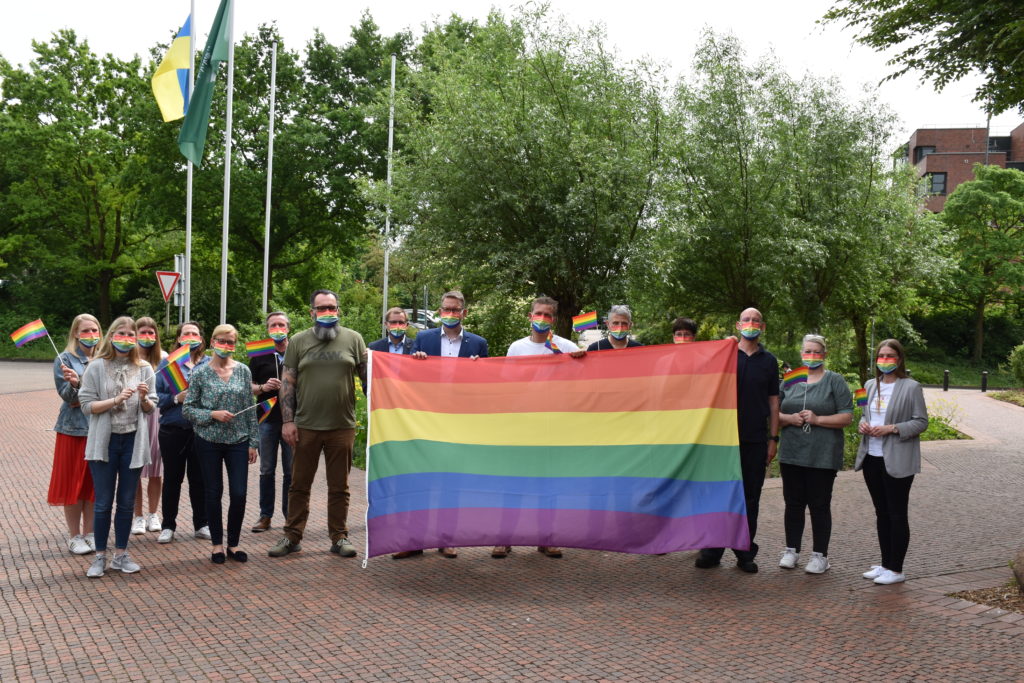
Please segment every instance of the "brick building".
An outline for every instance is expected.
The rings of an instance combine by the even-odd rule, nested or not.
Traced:
[[[1013,129],[1008,136],[987,136],[987,128],[924,128],[916,130],[902,150],[905,161],[915,166],[919,176],[929,178],[924,189],[931,194],[926,203],[926,208],[933,212],[940,212],[944,206],[946,198],[960,183],[973,179],[973,166],[977,163],[986,163],[986,139],[988,150],[987,164],[1024,170],[1024,123]]]

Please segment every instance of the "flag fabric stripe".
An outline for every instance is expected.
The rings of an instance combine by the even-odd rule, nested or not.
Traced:
[[[551,545],[643,554],[653,554],[710,547],[746,548],[750,545],[745,515],[725,512],[674,518],[667,518],[636,513],[599,510],[510,510],[491,507],[487,508],[462,508],[407,512],[377,517],[367,521],[368,536],[372,539],[375,555],[426,548],[458,546],[466,538],[493,538],[487,544],[520,546]]]
[[[607,380],[568,380],[547,382],[546,388],[560,397],[557,412],[624,412],[648,410],[652,408],[677,410],[698,409],[711,405],[723,409],[735,409],[735,381],[710,382],[691,375],[670,375],[656,378],[631,377]],[[373,385],[378,409],[398,408],[460,414],[537,412],[538,408],[532,382],[478,383],[459,384],[459,392],[439,406],[432,393],[434,384],[429,382],[403,382],[395,379],[374,377]],[[664,397],[657,406],[653,406],[650,398],[652,387]]]
[[[859,407],[865,407],[867,404],[867,392],[865,388],[860,388],[854,391],[854,396],[855,404]]]
[[[800,366],[783,375],[783,384],[786,389],[796,384],[808,381],[808,368],[805,366]]]
[[[186,114],[188,106],[188,75],[191,58],[191,14],[174,39],[151,79],[151,87],[164,121],[167,122],[183,118]]]
[[[370,483],[368,494],[377,502],[368,519],[383,515],[419,510],[425,513],[434,509],[486,507],[500,501],[503,509],[600,510],[657,515],[663,517],[679,517],[716,512],[744,513],[743,485],[741,481],[693,482],[684,480],[623,477],[502,477],[456,473],[418,473],[376,479]]]
[[[10,336],[16,347],[21,347],[29,342],[43,337],[48,335],[47,331],[41,319],[37,319],[15,330]]]
[[[183,363],[188,357],[190,352],[190,348],[187,344],[179,347],[170,353],[168,355],[165,359],[168,364],[174,363],[179,364]]]
[[[187,389],[189,384],[184,374],[183,369],[179,363],[175,362],[170,362],[160,368],[159,373],[167,382],[174,389],[176,394]]]
[[[215,79],[220,63],[227,60],[231,38],[229,34],[231,0],[221,0],[205,46],[197,73],[191,100],[178,139],[179,151],[197,167],[201,167],[209,120]]]
[[[257,413],[261,413],[258,418],[258,424],[262,424],[267,419],[271,413],[273,408],[277,402],[277,397],[272,397],[260,403],[256,407]]]
[[[245,345],[248,357],[255,357],[273,354],[275,350],[275,342],[270,338],[253,342],[247,342]]]
[[[417,438],[436,441],[453,441],[470,444],[544,446],[552,447],[578,445],[628,444],[639,443],[668,444],[702,443],[738,446],[736,411],[704,408],[684,411],[646,411],[589,413],[544,411],[528,413],[482,414],[456,414],[399,409],[374,411],[373,419],[377,428],[370,438],[369,446],[381,443],[382,439],[403,441]]]
[[[635,552],[665,552],[702,547],[749,548],[739,456],[735,403],[736,353],[733,341],[676,346],[643,347],[630,354],[591,354],[580,359],[558,356],[481,359],[410,359],[394,354],[371,354],[368,480],[368,556],[409,549],[500,544],[549,545]],[[529,405],[520,398],[497,399],[490,412],[446,412],[434,407],[455,404],[466,391],[474,391],[479,404],[503,393],[531,398],[535,409],[515,412]],[[687,383],[705,403],[681,409],[678,387]],[[618,410],[589,410],[568,388],[598,394],[591,405],[609,407],[619,400]],[[395,407],[416,391],[431,396],[432,406]],[[624,385],[645,398],[623,409]],[[394,385],[378,391],[384,379],[393,380]]]
[[[728,481],[734,472],[730,457],[732,447],[701,444],[644,444],[629,446],[564,446],[555,451],[544,447],[459,444],[419,440],[391,441],[373,446],[371,453],[375,465],[369,481],[387,477],[428,472],[461,472],[469,474],[500,476],[561,477],[579,476],[594,477],[600,476],[675,479],[694,481]]]
[[[588,329],[597,328],[597,312],[595,311],[572,317],[573,327],[574,331],[582,331]]]

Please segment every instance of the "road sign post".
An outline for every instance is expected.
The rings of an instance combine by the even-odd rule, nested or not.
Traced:
[[[165,334],[170,335],[169,311],[171,294],[175,292],[175,286],[179,280],[180,276],[180,272],[168,271],[156,271],[157,278],[165,303]]]

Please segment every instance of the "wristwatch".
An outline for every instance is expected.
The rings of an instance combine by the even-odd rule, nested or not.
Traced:
[[[769,437],[771,441],[779,442],[780,440],[780,436],[778,435],[774,435]]]

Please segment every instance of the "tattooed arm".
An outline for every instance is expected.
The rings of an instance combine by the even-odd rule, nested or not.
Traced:
[[[293,449],[297,443],[297,429],[294,422],[296,407],[296,400],[295,389],[297,381],[297,373],[295,369],[285,367],[282,372],[282,382],[279,395],[282,418],[282,437]]]

